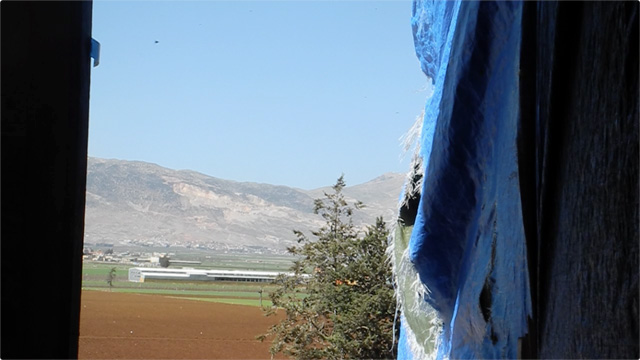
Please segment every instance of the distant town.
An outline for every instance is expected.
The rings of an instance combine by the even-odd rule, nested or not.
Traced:
[[[169,263],[176,265],[200,265],[201,261],[173,260],[179,253],[179,249],[188,250],[193,250],[210,251],[216,254],[235,255],[287,255],[286,250],[268,248],[261,246],[224,246],[222,247],[198,245],[166,245],[157,242],[145,241],[146,242],[132,240],[120,245],[116,245],[107,243],[85,243],[83,249],[83,261],[105,262],[116,263],[138,266],[146,266],[155,267],[162,266],[167,267]],[[132,250],[129,248],[149,248],[149,251]],[[177,250],[164,252],[155,250],[162,248]]]
[[[104,243],[100,242],[96,243],[85,242],[83,250],[83,260],[120,263],[137,265],[160,266],[160,258],[167,257],[167,258],[174,257],[182,250],[195,250],[208,251],[218,254],[270,255],[287,255],[286,250],[262,246],[240,245],[233,245],[214,242],[206,244],[183,244],[171,243],[161,240],[134,240],[123,240],[118,244]],[[153,251],[158,249],[166,249],[170,251]],[[150,251],[138,250],[141,248],[148,248]],[[125,249],[117,252],[116,249]]]

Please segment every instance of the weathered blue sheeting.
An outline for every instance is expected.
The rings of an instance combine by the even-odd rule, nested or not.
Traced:
[[[439,114],[440,106],[449,59],[454,32],[461,1],[431,1],[414,1],[411,21],[412,25],[416,54],[420,61],[423,72],[431,79],[434,89],[432,96],[427,100],[423,122],[420,149],[426,167],[429,160],[436,124]]]
[[[443,326],[437,351],[438,358],[517,358],[517,340],[527,333],[527,317],[531,315],[531,304],[517,165],[516,138],[519,121],[519,66],[522,6],[521,2],[445,2],[416,0],[412,22],[417,52],[423,71],[435,81],[435,95],[427,101],[421,145],[425,166],[425,176],[416,220],[409,244],[409,256],[429,294],[426,300],[437,312]]]
[[[460,3],[459,1],[417,1],[413,3],[411,26],[412,26],[416,54],[420,61],[421,67],[424,73],[432,79],[435,79],[438,72],[441,67],[441,60],[445,59],[444,66],[448,57],[445,47],[449,46],[451,42],[447,41],[450,32],[452,33],[454,28],[450,27],[452,20],[455,20]]]

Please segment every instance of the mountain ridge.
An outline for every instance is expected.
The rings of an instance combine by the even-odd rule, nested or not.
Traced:
[[[191,170],[173,170],[153,163],[89,157],[88,161],[85,232],[85,242],[95,243],[194,247],[216,250],[238,249],[247,247],[262,248],[271,252],[281,252],[296,241],[291,230],[311,231],[322,225],[321,217],[313,213],[313,200],[322,196],[322,192],[331,187],[308,190],[279,185],[221,179]],[[367,207],[354,215],[354,222],[359,226],[373,223],[376,216],[383,216],[388,223],[395,216],[398,198],[404,182],[404,174],[386,173],[366,183],[345,187],[344,195],[351,200],[357,199],[363,201]]]

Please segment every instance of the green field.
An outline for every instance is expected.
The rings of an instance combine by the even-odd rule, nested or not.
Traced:
[[[212,297],[221,297],[226,298],[230,297],[241,298],[259,298],[258,288],[255,292],[243,291],[205,291],[176,289],[165,289],[143,288],[124,288],[114,287],[109,290],[114,292],[129,293],[154,294],[169,295],[194,295]],[[82,287],[86,290],[103,290],[108,289],[108,287]]]
[[[291,266],[296,257],[289,255],[245,254],[227,254],[213,253],[209,251],[190,249],[181,249],[179,254],[170,255],[171,260],[201,261],[200,265],[189,265],[189,267],[199,269],[244,270],[269,271],[287,271]],[[148,251],[167,252],[166,248],[141,248],[137,251]],[[114,251],[133,250],[128,248],[114,247]]]
[[[249,299],[227,298],[210,298],[188,297],[174,297],[176,298],[190,300],[221,303],[241,305],[260,306],[260,299]],[[264,297],[262,303],[262,307],[270,307],[273,305],[272,302]]]
[[[276,286],[271,284],[244,282],[213,282],[173,281],[155,281],[140,283],[128,281],[128,269],[135,266],[130,265],[89,262],[84,262],[83,267],[82,289],[92,291],[106,291],[147,294],[155,294],[192,300],[256,306],[260,306],[260,291],[262,291],[263,306],[271,306],[268,293],[275,290]],[[266,270],[264,268],[241,266],[243,264],[255,264],[248,261],[247,257],[237,256],[235,264],[232,258],[226,257],[226,267],[211,266],[206,268],[227,269]],[[116,277],[110,290],[106,277],[114,266],[116,270]],[[272,263],[267,271],[283,271],[287,269],[280,269],[284,264]],[[291,259],[289,257],[289,267]]]

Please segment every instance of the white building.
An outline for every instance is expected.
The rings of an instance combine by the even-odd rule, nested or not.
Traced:
[[[241,270],[215,270],[193,269],[146,268],[140,267],[129,268],[129,281],[134,282],[144,282],[148,280],[175,280],[198,281],[232,281],[255,282],[272,282],[281,273],[276,272]]]

